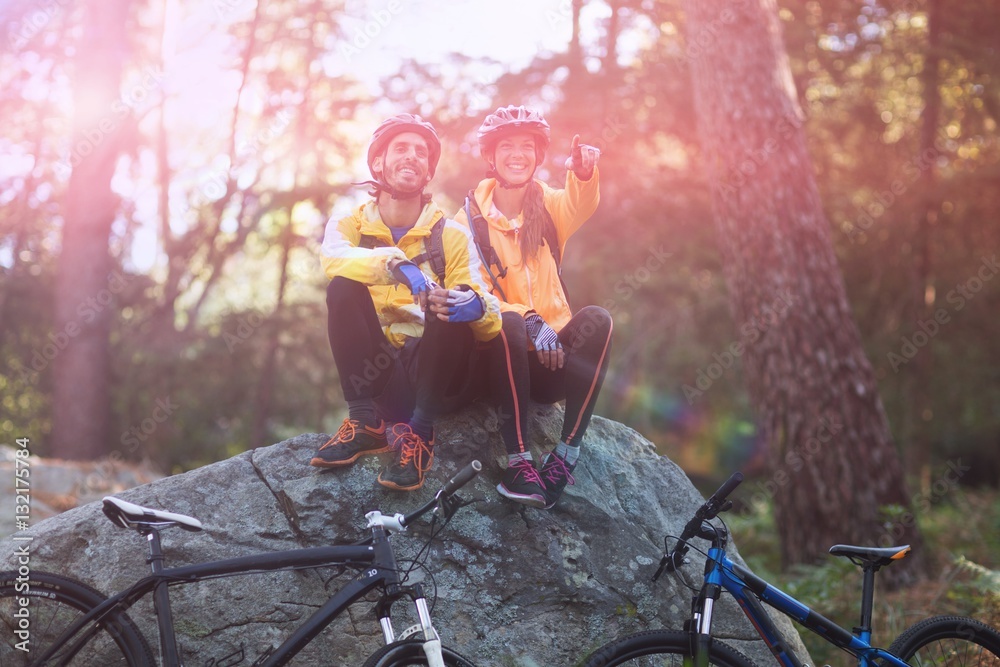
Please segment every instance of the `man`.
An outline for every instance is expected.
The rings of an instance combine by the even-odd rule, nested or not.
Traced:
[[[433,460],[433,424],[436,417],[467,402],[472,394],[458,389],[470,385],[476,344],[494,339],[500,329],[499,304],[482,281],[478,257],[468,229],[448,219],[423,190],[434,174],[442,150],[434,127],[416,115],[403,114],[386,119],[374,132],[368,151],[373,199],[358,207],[350,216],[328,223],[321,252],[323,269],[330,281],[327,292],[329,340],[350,413],[336,434],[317,451],[310,464],[324,468],[346,467],[362,456],[394,451],[394,461],[379,474],[378,482],[389,488],[407,491],[420,489]],[[397,422],[387,434],[386,419]]]

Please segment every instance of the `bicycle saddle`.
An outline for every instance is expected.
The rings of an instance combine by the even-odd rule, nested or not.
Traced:
[[[828,550],[831,555],[847,557],[854,562],[863,566],[867,565],[886,566],[897,560],[904,558],[912,550],[909,545],[880,548],[845,545],[835,545]]]
[[[195,518],[184,515],[143,507],[108,495],[103,500],[103,512],[113,523],[125,528],[137,527],[141,528],[179,526],[185,530],[196,532],[203,530],[201,522]]]

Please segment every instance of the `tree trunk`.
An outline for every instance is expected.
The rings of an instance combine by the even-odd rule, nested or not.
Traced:
[[[52,456],[80,460],[93,459],[111,452],[110,423],[110,361],[109,336],[115,297],[124,285],[124,276],[112,270],[108,236],[119,203],[109,186],[121,148],[122,125],[127,121],[127,110],[120,100],[123,62],[126,56],[128,0],[108,0],[98,9],[93,5],[84,11],[84,30],[79,47],[72,87],[75,111],[70,163],[72,170],[68,187],[55,299],[55,330],[49,338],[57,352],[53,358],[54,374]]]
[[[687,39],[700,140],[712,189],[713,210],[737,334],[731,345],[714,355],[720,367],[742,357],[750,399],[758,418],[759,433],[769,450],[769,478],[746,492],[773,498],[784,566],[818,561],[834,542],[886,546],[919,541],[909,506],[900,460],[894,447],[870,362],[864,355],[859,332],[853,320],[806,148],[803,119],[792,80],[774,0],[731,3],[726,0],[687,0]],[[883,511],[891,506],[903,509],[893,520],[886,520]],[[705,384],[685,391],[707,392]]]

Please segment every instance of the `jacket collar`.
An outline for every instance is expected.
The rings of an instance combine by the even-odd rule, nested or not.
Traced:
[[[390,230],[381,219],[376,202],[373,198],[359,207],[355,212],[354,218],[358,221],[361,234],[375,237],[392,244],[392,236]],[[423,237],[429,235],[431,226],[443,216],[442,210],[432,201],[425,205],[412,229],[408,232],[407,236]]]
[[[498,186],[498,181],[494,178],[486,178],[480,182],[475,191],[476,202],[479,204],[480,210],[491,226],[501,231],[510,232],[516,230],[519,226],[516,221],[512,222],[501,214],[498,216],[492,214],[494,206],[493,199],[494,192]]]

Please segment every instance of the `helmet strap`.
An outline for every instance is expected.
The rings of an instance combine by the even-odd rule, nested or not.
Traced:
[[[423,194],[426,183],[415,190],[409,191],[403,191],[392,187],[383,176],[384,172],[384,166],[387,153],[387,148],[381,156],[383,167],[383,171],[375,175],[375,180],[369,180],[358,183],[355,185],[370,185],[371,187],[369,194],[377,199],[380,193],[384,193],[389,194],[392,199],[399,200],[409,199],[420,196],[426,204],[430,199],[430,195]]]

